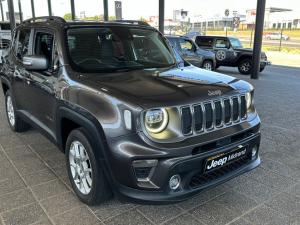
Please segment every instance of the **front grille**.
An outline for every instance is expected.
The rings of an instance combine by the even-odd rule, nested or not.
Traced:
[[[200,172],[194,175],[191,179],[189,184],[190,188],[195,189],[199,187],[209,183],[216,180],[229,173],[239,169],[245,165],[250,161],[250,158],[249,153],[248,155],[227,165],[214,170],[208,173],[202,174],[204,173]]]
[[[232,125],[234,123],[242,122],[247,116],[246,99],[244,95],[239,96],[234,96],[229,98],[219,99],[214,100],[197,104],[198,105],[188,106],[182,107],[181,111],[182,129],[182,133],[185,135],[189,135],[194,132],[198,133],[207,131],[211,131],[220,128]]]

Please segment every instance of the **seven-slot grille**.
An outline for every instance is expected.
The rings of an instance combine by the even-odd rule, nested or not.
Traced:
[[[244,95],[239,95],[241,96],[236,96],[208,101],[190,106],[182,107],[181,111],[182,129],[182,134],[187,135],[191,134],[194,132],[198,133],[206,131],[209,131],[223,127],[229,126],[235,123],[245,120],[247,116],[246,99]]]

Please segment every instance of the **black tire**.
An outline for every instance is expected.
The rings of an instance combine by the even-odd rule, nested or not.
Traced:
[[[246,58],[248,59],[241,60],[238,65],[238,69],[241,74],[245,75],[249,75],[251,73],[252,69],[252,60],[250,58]]]
[[[84,128],[80,128],[75,130],[71,131],[67,139],[65,152],[67,169],[68,175],[73,189],[76,194],[80,200],[88,205],[95,205],[105,201],[109,199],[113,195],[110,189],[107,181],[105,177],[102,164],[98,158],[95,154],[95,149],[91,139],[90,141],[88,133]],[[91,167],[91,171],[92,183],[90,187],[90,192],[85,194],[81,192],[75,183],[72,173],[70,165],[70,156],[69,158],[71,144],[77,141],[81,143],[85,149],[87,154],[89,158],[89,166]]]
[[[17,115],[15,110],[16,108],[15,102],[10,90],[7,90],[5,94],[5,98],[6,114],[8,122],[9,125],[12,131],[17,132],[24,132],[30,129],[30,125],[25,122]],[[12,107],[9,114],[8,103],[8,102],[9,100]],[[8,115],[11,113],[13,113],[14,118],[14,122],[9,118],[12,118]]]
[[[265,68],[265,66],[261,66],[260,68],[260,72],[262,72]]]

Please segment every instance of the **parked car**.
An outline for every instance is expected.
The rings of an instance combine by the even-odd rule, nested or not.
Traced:
[[[278,32],[273,32],[271,33],[266,33],[264,36],[265,39],[270,40],[279,40],[281,39],[286,41],[290,39],[290,37],[284,34],[282,34]]]
[[[207,70],[215,70],[216,64],[215,54],[214,53],[210,51],[204,50],[198,47],[191,39],[184,36],[166,36],[170,43],[177,51],[183,58],[183,59],[196,66],[200,68],[203,68]]]
[[[241,42],[237,38],[220,36],[197,36],[195,41],[197,45],[201,48],[214,51],[216,55],[216,60],[217,68],[220,66],[238,67],[239,72],[246,75],[251,73],[252,65],[253,49],[244,48]],[[270,64],[265,53],[263,51],[261,54],[260,69],[260,73],[264,70],[266,66]]]
[[[9,45],[10,45],[11,35],[10,23],[8,22],[0,22],[0,65],[2,62],[2,57],[3,57],[7,54]]]
[[[185,36],[193,40],[195,40],[196,37],[201,35],[205,35],[204,34],[203,32],[195,31],[191,31],[187,33],[183,36]]]
[[[259,150],[260,142],[260,120],[253,103],[254,88],[251,84],[236,78],[200,69],[190,65],[178,68],[172,49],[163,35],[154,28],[144,25],[119,22],[67,22],[58,17],[42,17],[25,21],[17,27],[12,45],[0,72],[2,88],[5,96],[6,113],[9,125],[14,132],[24,132],[32,125],[58,146],[65,155],[68,174],[72,186],[79,199],[88,204],[97,204],[111,197],[113,193],[120,198],[139,202],[162,203],[172,203],[184,200],[205,189],[217,185],[253,169],[260,164]]]

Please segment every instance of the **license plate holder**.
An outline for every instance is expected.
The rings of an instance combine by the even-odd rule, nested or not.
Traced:
[[[210,157],[205,160],[205,164],[204,171],[206,173],[216,169],[220,168],[229,164],[232,162],[233,162],[246,156],[247,154],[247,147],[245,146],[238,146],[238,148],[228,152],[218,154]]]

